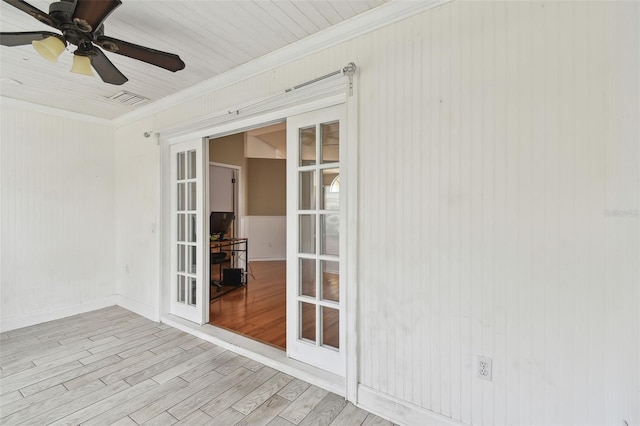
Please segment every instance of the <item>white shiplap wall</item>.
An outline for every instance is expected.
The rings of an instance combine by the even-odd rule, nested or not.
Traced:
[[[369,388],[469,424],[617,424],[639,422],[638,279],[638,98],[639,4],[594,2],[455,2],[371,35],[363,48],[380,51],[379,61],[361,68],[361,213],[360,266],[362,383]],[[473,368],[478,354],[493,358],[493,382],[480,381]],[[606,210],[628,210],[630,217],[606,217]]]
[[[468,424],[610,424],[640,424],[639,401],[639,176],[639,3],[626,2],[459,2],[445,5],[175,107],[154,114],[152,128],[169,128],[263,97],[355,62],[359,67],[359,183],[358,294],[360,401],[369,409],[404,424],[439,422],[430,412]],[[473,372],[477,354],[493,358],[493,382],[480,381]]]
[[[18,104],[4,98],[1,106],[0,165],[1,236],[0,241],[0,305],[1,319],[0,328],[4,331],[114,304],[114,271],[115,267],[114,244],[114,132],[111,124],[97,120],[88,121],[24,109]]]

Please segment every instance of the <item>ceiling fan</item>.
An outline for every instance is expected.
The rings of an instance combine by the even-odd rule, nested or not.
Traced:
[[[56,63],[58,57],[68,44],[78,46],[74,53],[72,72],[92,75],[91,66],[96,71],[104,82],[120,86],[128,80],[109,60],[99,47],[110,52],[136,59],[175,72],[184,68],[185,64],[178,55],[164,52],[105,36],[103,23],[109,14],[122,4],[121,0],[63,0],[50,4],[48,14],[22,0],[2,0],[9,4],[32,16],[41,22],[59,30],[62,34],[45,31],[0,33],[0,44],[6,46],[17,46],[31,44],[44,58]]]

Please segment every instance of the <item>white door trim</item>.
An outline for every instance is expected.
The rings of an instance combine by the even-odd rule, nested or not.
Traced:
[[[358,373],[359,364],[358,329],[357,315],[358,309],[358,291],[359,285],[358,278],[358,241],[359,223],[358,219],[359,179],[359,148],[360,144],[358,118],[359,81],[358,74],[360,68],[356,68],[350,86],[351,95],[347,97],[346,106],[346,160],[341,172],[345,177],[347,185],[347,193],[351,194],[345,202],[347,229],[345,233],[346,259],[346,282],[348,283],[345,287],[345,326],[346,334],[351,337],[346,340],[346,388],[345,392],[347,400],[352,401],[355,405],[358,401],[359,378]]]
[[[236,179],[237,197],[235,202],[236,216],[236,237],[240,237],[244,236],[244,225],[243,223],[245,214],[244,213],[244,197],[242,175],[242,167],[240,166],[217,162],[209,161],[209,166],[215,166],[228,168],[236,171]],[[208,202],[207,207],[210,211],[210,205]]]

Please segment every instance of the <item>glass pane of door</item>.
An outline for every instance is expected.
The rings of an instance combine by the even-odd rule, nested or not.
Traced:
[[[315,299],[316,293],[316,259],[300,259],[300,294],[303,296],[307,296]]]
[[[311,303],[301,302],[300,305],[300,321],[299,334],[300,338],[309,342],[314,343],[316,342],[316,305]]]
[[[323,306],[321,307],[322,313],[322,345],[330,347],[335,349],[339,349],[339,311],[336,309]]]
[[[330,123],[323,123],[319,125],[320,129],[322,149],[321,155],[322,163],[328,163],[339,162],[340,159],[339,154],[339,142],[340,144],[339,135],[340,127],[338,121]]]
[[[311,254],[316,253],[316,237],[315,239],[316,231],[316,219],[315,215],[303,214],[299,216],[299,253],[307,253]]]
[[[322,172],[322,193],[321,208],[325,210],[339,210],[339,169],[324,169]]]
[[[325,214],[321,215],[321,224],[319,234],[321,235],[322,243],[321,253],[326,255],[339,256],[339,214],[335,213],[330,214]]]
[[[299,130],[299,164],[302,166],[307,165],[311,165],[315,164],[317,155],[316,150],[316,126],[310,126],[312,127],[303,128]]]
[[[322,292],[321,296],[323,300],[327,300],[335,302],[340,302],[340,291],[339,268],[338,262],[330,261],[320,261],[322,274]]]
[[[316,205],[315,200],[316,196],[315,185],[315,171],[303,171],[299,173],[300,175],[299,186],[300,184],[300,195],[299,206],[300,210],[308,210],[315,209]]]

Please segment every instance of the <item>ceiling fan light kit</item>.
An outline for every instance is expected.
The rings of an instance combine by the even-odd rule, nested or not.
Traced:
[[[117,85],[123,84],[128,80],[106,56],[102,50],[139,60],[173,72],[184,69],[185,65],[178,55],[168,53],[105,36],[103,22],[114,10],[122,4],[121,0],[64,0],[50,4],[48,14],[22,0],[2,0],[28,14],[37,20],[61,31],[62,35],[46,31],[0,33],[0,44],[6,46],[17,46],[32,44],[38,53],[49,61],[55,63],[68,44],[77,46],[73,61],[72,72],[87,75],[93,75],[92,67],[105,83]]]
[[[92,69],[91,62],[88,56],[78,55],[80,54],[74,54],[71,71],[73,73],[90,76],[94,76]]]
[[[36,40],[32,41],[32,45],[35,50],[45,59],[50,62],[55,63],[57,62],[58,58],[66,48],[66,44],[63,39],[56,36],[50,36],[42,40]]]

